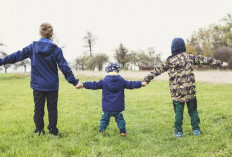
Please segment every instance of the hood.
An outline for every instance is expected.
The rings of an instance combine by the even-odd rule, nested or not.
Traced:
[[[117,92],[121,90],[122,88],[123,90],[123,78],[119,75],[108,75],[104,78],[106,89],[107,87],[110,91],[115,92]]]
[[[186,48],[184,40],[181,38],[174,38],[172,42],[171,49],[172,53],[172,57],[173,56],[186,51]]]
[[[47,42],[43,42],[37,41],[39,42],[35,42],[34,41],[33,46],[36,54],[37,53],[40,55],[49,55],[54,52],[57,47],[58,46],[52,43]]]

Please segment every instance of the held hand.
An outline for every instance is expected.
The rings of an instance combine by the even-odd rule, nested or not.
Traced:
[[[144,87],[148,85],[147,82],[141,82],[141,85]]]
[[[75,87],[77,88],[75,89],[79,89],[83,88],[83,84],[82,83],[78,83]]]
[[[224,63],[220,66],[225,67],[229,66],[228,65],[228,63],[226,62],[222,62]]]

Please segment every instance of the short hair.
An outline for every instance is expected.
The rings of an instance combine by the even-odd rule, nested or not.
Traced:
[[[40,34],[42,38],[46,38],[50,39],[53,35],[53,28],[51,24],[46,22],[44,23],[42,23],[40,27]]]

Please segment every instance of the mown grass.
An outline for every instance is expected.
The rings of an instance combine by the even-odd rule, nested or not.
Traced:
[[[18,76],[11,74],[0,74],[0,156],[20,156],[27,157],[36,156],[40,157],[55,156],[126,156],[130,157],[135,156],[181,156],[185,157],[198,156],[232,156],[232,85],[220,85],[201,83],[197,83],[197,88],[198,108],[201,121],[201,127],[203,134],[198,137],[193,137],[186,106],[185,108],[183,129],[184,127],[184,135],[182,139],[173,138],[173,123],[174,115],[172,103],[169,92],[168,82],[164,81],[153,81],[145,88],[133,90],[126,90],[126,109],[124,112],[124,116],[127,123],[127,138],[120,137],[116,124],[112,118],[108,128],[105,134],[98,134],[98,127],[101,114],[101,90],[96,91],[88,90],[75,90],[73,86],[69,84],[63,79],[60,80],[60,85],[58,109],[59,113],[58,122],[58,127],[61,133],[56,137],[49,135],[47,129],[45,136],[37,136],[32,133],[35,127],[33,120],[34,105],[33,102],[32,91],[29,87],[30,81],[29,77]],[[45,125],[48,125],[47,112],[45,109]],[[94,78],[81,78],[82,81],[91,80],[99,80]]]

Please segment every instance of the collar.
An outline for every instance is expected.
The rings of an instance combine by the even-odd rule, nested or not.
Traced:
[[[119,73],[115,72],[110,72],[105,75],[119,75]]]
[[[43,42],[53,43],[51,39],[43,38],[42,38],[38,41]]]

